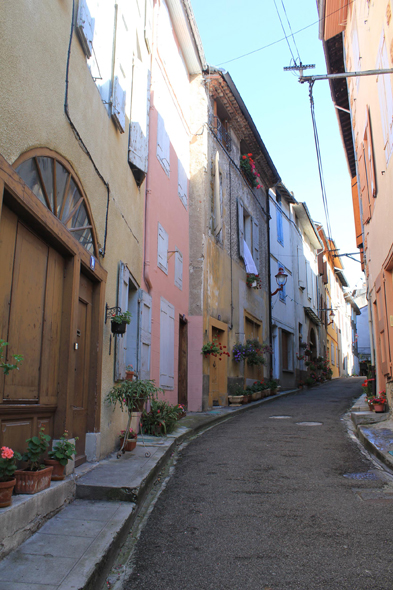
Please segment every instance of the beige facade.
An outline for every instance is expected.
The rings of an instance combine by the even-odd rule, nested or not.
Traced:
[[[69,308],[63,305],[63,319],[57,341],[59,374],[67,377],[67,382],[52,385],[58,390],[57,401],[49,408],[39,395],[35,397],[26,416],[29,425],[20,436],[15,434],[18,417],[22,416],[23,400],[16,397],[11,405],[3,398],[0,405],[4,443],[21,451],[20,439],[32,435],[42,422],[55,439],[68,427],[71,437],[75,432],[72,392],[75,387],[74,368],[79,363],[77,345],[78,302],[85,301],[80,293],[81,275],[92,281],[94,294],[93,315],[98,327],[90,352],[95,372],[87,367],[82,386],[90,388],[84,411],[95,418],[83,427],[78,428],[84,439],[79,443],[81,460],[102,457],[112,450],[125,417],[109,408],[103,401],[114,380],[117,337],[111,335],[110,321],[105,322],[105,303],[110,307],[118,305],[118,271],[120,260],[126,264],[137,286],[142,276],[143,240],[144,184],[139,188],[129,164],[129,138],[131,79],[126,89],[124,133],[119,126],[111,106],[105,103],[77,31],[79,19],[78,8],[83,2],[55,2],[44,0],[38,3],[27,2],[7,3],[2,7],[0,18],[0,49],[2,57],[0,64],[0,147],[2,176],[5,186],[1,218],[4,222],[5,207],[18,217],[18,223],[23,224],[31,234],[54,249],[66,262],[73,261],[72,271],[61,289],[63,301],[71,301]],[[7,170],[25,158],[37,156],[44,147],[49,158],[59,156],[69,168],[77,180],[89,209],[99,251],[89,250],[81,255],[76,233],[69,232],[72,247],[59,241],[63,228],[70,230],[72,222],[60,217],[59,210],[40,202],[33,185],[28,190],[22,182],[18,188]],[[140,27],[142,35],[139,41],[142,48],[141,59],[148,63],[149,55],[143,36],[143,23],[134,19],[130,39],[115,39],[113,49],[120,52],[120,43],[126,43],[132,66],[132,56],[136,51],[136,28]],[[116,18],[115,3],[107,1],[111,19],[108,23],[108,33],[113,41]],[[10,340],[10,350],[13,354],[23,352],[25,359],[19,371],[21,380],[28,362],[29,350],[18,350]],[[11,327],[3,323],[1,338],[9,340]],[[0,244],[4,246],[6,240],[4,232],[0,236]],[[43,376],[38,373],[38,379],[42,385]],[[107,57],[111,63],[114,55]]]

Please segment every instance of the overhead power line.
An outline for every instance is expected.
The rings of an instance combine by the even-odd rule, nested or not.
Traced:
[[[276,44],[286,41],[286,36],[283,37],[263,46],[249,52],[236,57],[225,61],[218,64],[218,66],[221,66],[243,58],[263,50],[268,48]],[[292,33],[292,36],[296,35],[313,26],[320,23],[324,19],[321,18]],[[346,7],[353,3],[356,0],[349,0],[345,5],[334,11],[333,11],[324,17],[325,19]]]

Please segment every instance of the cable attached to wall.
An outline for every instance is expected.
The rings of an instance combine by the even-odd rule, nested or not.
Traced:
[[[75,16],[75,0],[72,0],[72,19],[70,35],[68,48],[66,69],[65,90],[64,112],[74,134],[79,144],[90,160],[98,176],[103,183],[107,190],[107,199],[105,223],[104,240],[103,247],[98,251],[102,258],[105,256],[106,250],[108,223],[110,192],[109,183],[104,178],[100,172],[90,152],[73,122],[69,113],[68,97],[69,83],[69,72],[71,52],[72,42],[74,30]]]

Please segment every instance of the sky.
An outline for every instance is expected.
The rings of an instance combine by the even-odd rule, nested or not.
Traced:
[[[326,72],[322,43],[318,37],[319,26],[316,0],[204,0],[191,0],[208,64],[223,68],[229,72],[243,99],[283,182],[299,202],[306,202],[313,220],[322,223],[326,231],[326,222],[319,179],[309,99],[309,84],[299,84],[297,74],[283,71],[283,67],[293,65],[293,57],[300,57],[303,64],[315,64],[316,68],[304,74],[322,74]],[[351,182],[328,81],[316,81],[313,90],[316,117],[332,234],[340,253],[354,253],[358,251],[356,247],[351,192]],[[343,257],[342,261],[349,284],[353,288],[363,277],[360,264]],[[280,21],[280,17],[289,41],[290,51]],[[238,59],[234,59],[253,51],[251,55]],[[270,44],[266,49],[254,51]]]

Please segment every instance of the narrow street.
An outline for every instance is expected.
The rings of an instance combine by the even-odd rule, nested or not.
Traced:
[[[393,563],[387,558],[392,551],[393,503],[393,479],[362,453],[361,448],[348,436],[345,423],[341,418],[361,392],[359,378],[339,380],[268,403],[213,428],[196,438],[181,453],[174,474],[160,496],[138,542],[134,555],[134,570],[126,585],[127,590],[160,588],[164,590],[247,590],[392,590]]]

